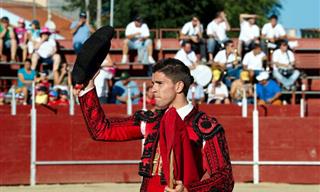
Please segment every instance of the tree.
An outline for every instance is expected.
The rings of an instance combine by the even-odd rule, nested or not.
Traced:
[[[143,17],[150,28],[179,28],[186,22],[190,20],[193,15],[197,15],[205,26],[213,19],[216,12],[220,10],[225,10],[232,28],[239,28],[239,15],[242,13],[253,13],[261,16],[257,23],[261,25],[266,22],[268,16],[273,13],[278,14],[281,7],[280,0],[190,0],[186,1],[182,0],[115,0],[114,21],[115,27],[120,27],[124,28],[134,17],[138,15]],[[66,10],[85,9],[84,0],[65,0],[69,3],[65,8]],[[102,9],[103,13],[102,24],[107,25],[109,17],[108,18],[110,4],[110,0],[102,0]],[[90,0],[89,10],[90,10],[92,20],[95,21],[96,9],[96,0]]]

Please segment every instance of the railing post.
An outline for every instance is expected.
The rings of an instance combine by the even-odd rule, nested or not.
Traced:
[[[247,90],[243,89],[243,93],[242,104],[242,117],[245,118],[247,117],[247,102],[246,91]]]
[[[15,85],[12,86],[12,91],[11,106],[11,115],[14,116],[16,115],[16,98],[15,91],[16,93]],[[25,97],[27,97],[26,95]]]
[[[74,87],[70,86],[69,94],[70,92],[69,96],[70,94],[69,112],[69,113],[72,117],[75,113],[74,110],[74,104],[75,104],[73,92],[73,88]]]
[[[143,106],[142,110],[147,111],[146,102],[146,82],[143,82]]]
[[[305,94],[304,92],[306,88],[304,83],[303,85],[302,83],[301,89],[302,91],[302,95],[300,96],[302,96],[300,100],[300,117],[303,118],[305,117],[305,111],[306,107],[305,98]]]
[[[259,184],[259,114],[257,108],[257,92],[256,87],[257,85],[255,83],[254,88],[254,101],[253,120],[253,183],[255,184]]]
[[[32,86],[32,99],[31,118],[31,152],[30,171],[30,185],[32,186],[36,185],[36,117],[35,98],[35,81],[33,81]]]
[[[131,93],[131,89],[132,88],[128,87],[127,94],[127,115],[132,115],[132,106]]]

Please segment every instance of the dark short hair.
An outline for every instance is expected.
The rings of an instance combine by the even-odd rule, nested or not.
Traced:
[[[191,44],[191,41],[189,40],[183,40],[181,44],[182,47],[185,47],[187,43],[188,44]]]
[[[182,81],[184,84],[183,92],[185,96],[187,95],[190,85],[194,82],[194,78],[192,76],[191,77],[190,70],[184,63],[177,59],[171,58],[167,58],[169,59],[165,59],[161,60],[153,66],[152,71],[153,73],[157,72],[161,72],[165,74],[167,77],[173,81],[173,83],[178,83],[176,82]]]
[[[9,18],[6,16],[5,16],[1,18],[1,22],[5,22],[9,23]]]
[[[278,20],[278,16],[274,14],[270,16],[269,19],[269,20],[274,19]]]
[[[134,21],[141,23],[143,23],[143,18],[140,16],[136,16],[134,19]]]
[[[32,63],[31,59],[29,58],[28,58],[24,61],[27,62]]]
[[[233,40],[228,40],[224,42],[224,46],[226,47],[231,44],[234,43]]]

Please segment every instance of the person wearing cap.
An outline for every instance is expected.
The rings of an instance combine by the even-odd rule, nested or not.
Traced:
[[[183,47],[176,53],[176,54],[174,58],[177,59],[178,59],[184,63],[187,66],[191,69],[195,69],[198,63],[198,61],[197,57],[195,53],[192,49],[192,45],[190,41],[183,41],[181,46]]]
[[[259,37],[260,39],[260,28],[255,24],[257,16],[258,15],[252,14],[240,14],[239,18],[240,20],[240,31],[238,47],[238,51],[240,56],[242,57],[248,52],[251,50],[254,43],[258,43],[260,42]]]
[[[31,28],[28,31],[28,44],[27,42],[28,49],[28,53],[31,54],[34,52],[34,48],[37,43],[40,42],[41,39],[40,34],[41,33],[40,26],[40,22],[37,20],[32,20],[31,25],[30,23]]]
[[[54,84],[57,84],[59,76],[59,72],[58,70],[60,65],[61,59],[60,55],[57,52],[57,45],[55,40],[50,38],[49,37],[51,33],[50,33],[49,29],[45,27],[41,29],[41,34],[40,32],[41,40],[35,46],[35,51],[32,55],[32,64],[31,68],[35,70],[37,67],[38,63],[43,64],[41,63],[45,63],[52,66],[53,73],[54,77]]]
[[[226,31],[230,31],[230,26],[227,19],[226,15],[223,11],[219,11],[215,14],[215,18],[208,24],[206,31],[208,37],[207,44],[207,49],[209,56],[209,62],[212,62],[216,54],[222,46],[223,47],[224,47],[223,43],[229,39],[227,36]]]
[[[201,57],[201,61],[205,63],[207,62],[206,55],[205,41],[203,38],[203,27],[198,17],[197,16],[193,16],[191,21],[185,23],[180,32],[180,40],[182,41],[181,43],[182,45],[183,41],[188,41],[190,42],[192,46],[192,50],[196,52],[200,52]]]
[[[258,103],[261,105],[271,104],[272,105],[281,105],[281,101],[280,98],[281,94],[281,90],[280,86],[274,81],[275,80],[269,79],[269,73],[265,71],[264,71],[260,73],[256,78],[259,83],[257,85],[257,96],[259,100]]]
[[[292,51],[288,49],[288,45],[287,41],[284,40],[280,42],[280,48],[274,51],[272,55],[273,71],[273,77],[279,82],[280,82],[283,87],[287,90],[289,90],[296,89],[295,84],[300,75],[300,72],[294,67],[295,65],[295,59],[294,55]]]
[[[73,34],[73,47],[76,54],[78,54],[80,51],[82,47],[84,42],[90,37],[91,33],[92,33],[95,31],[91,25],[90,26],[88,19],[87,21],[87,16],[86,12],[80,12],[78,21],[73,21],[70,26],[71,33]]]
[[[253,47],[253,50],[245,54],[245,55],[242,61],[242,65],[244,70],[248,70],[250,74],[250,79],[254,79],[254,77],[264,70],[264,64],[267,60],[266,54],[262,51],[260,43],[254,43],[252,49]]]
[[[231,86],[230,95],[231,98],[233,103],[240,104],[244,96],[244,90],[246,93],[247,102],[251,104],[253,103],[253,87],[251,82],[249,81],[251,80],[250,78],[249,71],[245,70],[242,70],[240,74],[240,79],[234,80]]]
[[[25,61],[27,57],[27,47],[28,35],[28,31],[25,26],[25,22],[23,18],[19,18],[18,23],[18,27],[14,28],[14,31],[17,37],[18,43],[18,49],[19,47],[22,51],[22,61]]]
[[[229,92],[227,87],[222,81],[223,75],[223,71],[217,68],[216,67],[213,71],[213,75],[212,82],[208,85],[207,92],[208,94],[207,103],[216,104],[230,104],[229,96]]]
[[[78,96],[81,108],[90,136],[97,141],[127,141],[144,139],[143,151],[139,165],[139,175],[143,177],[140,192],[156,192],[171,191],[180,192],[184,191],[193,192],[207,192],[211,191],[230,192],[233,190],[234,182],[228,147],[223,127],[215,118],[200,111],[188,101],[186,97],[190,86],[194,81],[187,66],[177,59],[168,58],[160,61],[152,67],[152,81],[153,85],[152,90],[155,96],[156,106],[156,112],[140,110],[130,117],[116,118],[110,118],[103,110],[99,102],[94,85],[93,78],[81,88],[73,90]]]
[[[65,106],[69,105],[69,94],[67,90],[61,90],[57,93],[59,94],[59,98],[57,102],[59,106],[60,105],[61,106]]]
[[[37,89],[36,93],[35,102],[37,104],[47,104],[48,102],[48,93],[47,95],[48,90],[47,87],[43,86],[41,86]]]
[[[6,49],[10,50],[10,61],[12,61],[12,62],[16,60],[17,44],[16,36],[15,35],[14,30],[10,25],[9,18],[5,16],[1,18],[0,33],[0,61],[2,61],[3,55],[3,51]]]
[[[127,103],[128,95],[128,88],[130,88],[132,104],[138,104],[139,102],[140,97],[140,93],[138,85],[135,81],[131,80],[130,81],[130,76],[128,72],[122,72],[119,79],[121,79],[115,83],[112,89],[112,91],[111,96],[112,94],[111,102],[115,102],[117,104],[122,104]]]
[[[31,91],[31,86],[36,77],[36,71],[31,69],[31,61],[30,59],[26,59],[26,60],[24,63],[24,67],[19,69],[18,72],[18,86],[17,86],[19,93],[20,91],[22,92],[24,96],[23,100],[23,104],[26,105],[29,94],[27,93]]]
[[[50,106],[54,106],[58,105],[58,92],[54,90],[51,90],[49,93],[49,98],[48,105]]]
[[[142,18],[140,17],[136,17],[135,19],[126,26],[125,34],[126,38],[123,42],[123,54],[122,58],[121,63],[124,64],[128,62],[128,51],[133,49],[138,51],[138,62],[144,64],[152,64],[156,63],[152,56],[153,52],[153,48],[152,41],[150,38],[150,32],[148,27],[146,23],[144,23]]]

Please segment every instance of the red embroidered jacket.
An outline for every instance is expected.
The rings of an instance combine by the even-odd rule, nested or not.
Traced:
[[[139,167],[139,175],[144,177],[141,187],[141,191],[146,192],[149,179],[152,178],[152,163],[157,147],[159,132],[159,124],[164,111],[155,112],[147,111],[148,112],[138,111],[133,116],[126,118],[106,118],[103,110],[100,105],[95,88],[79,98],[80,103],[84,118],[86,122],[89,132],[94,140],[109,141],[125,141],[145,138],[144,149]],[[186,186],[189,192],[232,192],[234,183],[228,149],[226,140],[222,126],[217,122],[215,118],[208,117],[205,113],[199,111],[195,107],[184,119],[192,147],[194,156],[197,158],[197,166],[199,173],[203,178],[199,181]],[[142,121],[146,122],[145,137],[141,132],[140,125]],[[165,185],[164,181],[162,176],[161,185]]]

